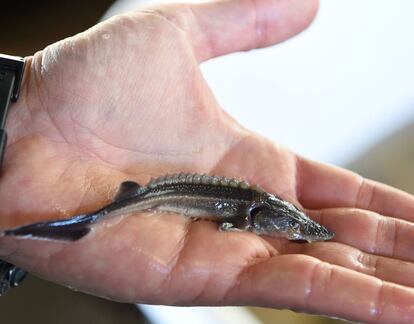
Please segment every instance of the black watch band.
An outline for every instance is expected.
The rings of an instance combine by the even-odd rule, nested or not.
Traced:
[[[7,134],[5,130],[6,121],[11,100],[13,102],[17,100],[23,75],[25,62],[23,58],[19,57],[0,54],[0,169],[2,164],[7,143]],[[26,277],[27,273],[23,270],[7,262],[0,260],[0,296],[6,293],[10,287],[15,287],[19,285],[22,280]]]

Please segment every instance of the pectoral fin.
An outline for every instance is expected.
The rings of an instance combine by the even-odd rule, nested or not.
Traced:
[[[250,224],[249,217],[247,216],[239,215],[237,216],[225,219],[220,223],[219,230],[222,231],[248,231],[250,228]]]

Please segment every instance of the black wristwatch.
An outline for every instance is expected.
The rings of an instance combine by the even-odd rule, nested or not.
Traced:
[[[17,101],[24,70],[25,63],[24,58],[0,54],[0,169],[2,164],[5,152],[7,141],[7,134],[5,130],[5,126],[9,107],[11,102]],[[0,296],[5,294],[11,287],[17,287],[26,276],[27,272],[7,262],[0,260]]]

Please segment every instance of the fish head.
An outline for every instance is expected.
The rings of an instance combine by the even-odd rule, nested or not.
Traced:
[[[334,233],[311,219],[302,211],[294,205],[271,194],[266,194],[263,200],[259,203],[252,206],[250,210],[251,221],[253,230],[258,234],[276,237],[283,237],[292,240],[305,240],[309,242],[330,240],[334,237]]]

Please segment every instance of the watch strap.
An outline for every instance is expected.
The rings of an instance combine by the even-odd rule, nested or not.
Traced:
[[[1,168],[5,153],[7,142],[7,134],[5,129],[10,103],[16,101],[19,95],[20,87],[23,75],[25,62],[24,58],[8,55],[0,54],[0,168]],[[18,286],[22,280],[26,277],[27,272],[16,266],[0,259],[0,296],[5,294],[9,289],[9,288]]]

